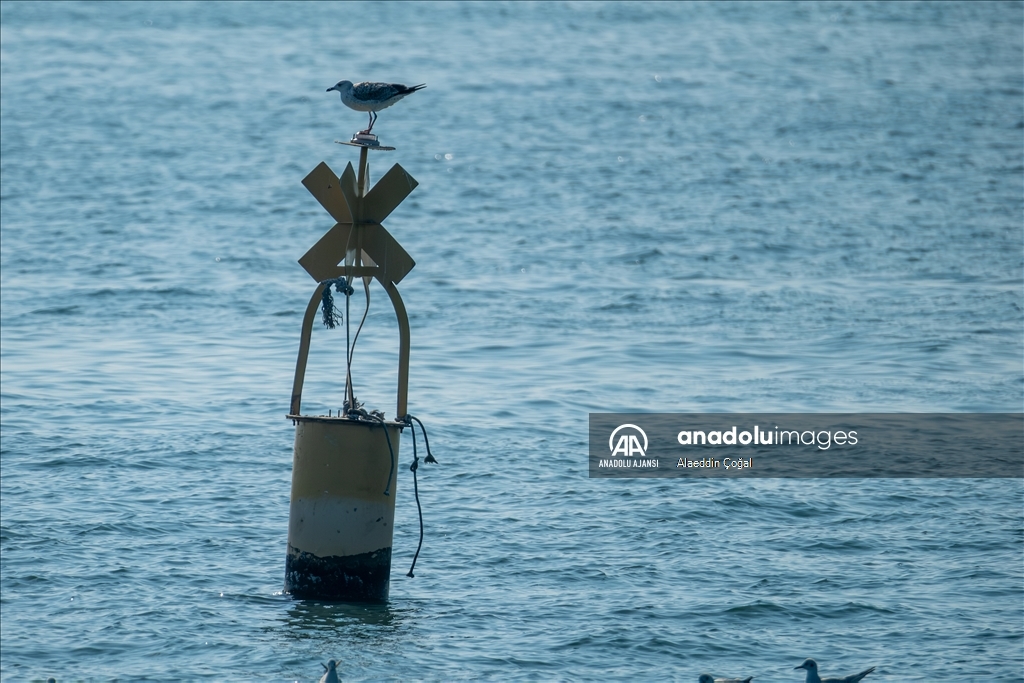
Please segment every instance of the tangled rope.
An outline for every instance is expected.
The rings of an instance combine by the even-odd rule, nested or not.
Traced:
[[[344,293],[347,297],[354,293],[346,278],[341,277],[330,280],[327,280],[322,283],[327,285],[323,290],[321,295],[322,305],[322,321],[324,325],[330,329],[333,329],[344,320],[340,310],[336,309],[331,291],[331,284],[338,293]]]

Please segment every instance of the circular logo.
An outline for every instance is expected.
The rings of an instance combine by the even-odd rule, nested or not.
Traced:
[[[646,434],[643,429],[638,426],[631,424],[624,424],[617,427],[611,434],[609,438],[609,448],[613,455],[619,454],[629,456],[638,455],[644,458],[648,445],[648,439]],[[616,440],[616,436],[620,431],[626,429],[632,429],[639,433],[643,440],[641,447],[636,434],[624,433]]]

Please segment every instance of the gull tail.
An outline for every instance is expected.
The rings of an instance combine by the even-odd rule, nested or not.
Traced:
[[[425,88],[427,84],[421,84],[405,88],[401,94],[405,95],[416,91]]]
[[[863,679],[866,676],[874,671],[876,667],[874,666],[854,676],[850,677],[850,683],[857,683]]]

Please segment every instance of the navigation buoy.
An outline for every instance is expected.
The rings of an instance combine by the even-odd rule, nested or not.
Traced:
[[[357,175],[350,162],[339,177],[322,162],[302,182],[337,222],[298,262],[318,283],[304,315],[289,416],[296,425],[284,591],[301,598],[379,602],[388,599],[400,436],[406,426],[410,332],[407,313],[396,286],[416,263],[380,223],[418,184],[397,163],[370,189],[366,141],[362,141]],[[301,414],[301,396],[314,318],[323,305],[325,324],[333,325],[332,286],[339,295],[349,296],[360,277],[368,288],[372,277],[384,287],[396,311],[400,338],[396,420],[386,420],[380,412],[364,410],[356,400],[351,379],[351,350],[347,348],[344,409],[335,416]]]

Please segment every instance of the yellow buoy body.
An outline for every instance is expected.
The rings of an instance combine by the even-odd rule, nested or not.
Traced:
[[[346,418],[291,415],[296,422],[285,584],[285,591],[301,598],[361,601],[383,601],[388,599],[401,423],[387,422],[383,424]]]

